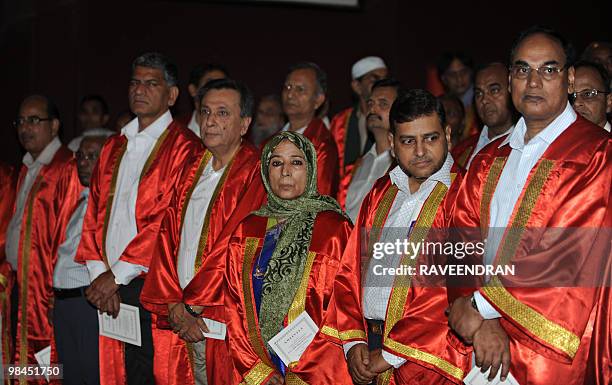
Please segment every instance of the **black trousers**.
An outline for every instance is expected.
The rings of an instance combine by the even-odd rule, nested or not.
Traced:
[[[63,365],[63,385],[96,385],[100,384],[99,369],[98,339],[99,339],[97,310],[87,301],[83,293],[85,288],[80,288],[81,295],[70,298],[62,298],[56,295],[53,313],[54,320],[54,334],[59,362]]]
[[[119,294],[123,303],[139,307],[141,334],[141,339],[142,345],[139,347],[131,344],[125,343],[125,366],[128,385],[145,385],[154,384],[153,365],[153,347],[151,326],[152,324],[151,313],[142,307],[140,300],[140,296],[144,283],[144,279],[138,278],[132,280],[128,285],[122,286],[119,290]]]

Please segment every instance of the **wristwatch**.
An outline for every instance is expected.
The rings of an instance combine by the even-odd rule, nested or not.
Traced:
[[[474,294],[473,293],[470,299],[471,299],[471,304],[474,309],[478,312],[479,312],[479,310],[477,306],[477,302],[476,302]]]
[[[194,311],[192,307],[190,305],[186,304],[184,304],[184,306],[187,312],[192,316],[196,318],[199,318],[200,316],[200,314]]]

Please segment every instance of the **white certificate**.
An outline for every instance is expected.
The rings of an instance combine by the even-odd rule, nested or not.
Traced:
[[[305,310],[290,324],[275,336],[270,339],[269,344],[286,366],[293,362],[297,362],[303,353],[316,335],[319,329]]]
[[[40,367],[46,367],[50,366],[51,358],[51,346],[47,346],[47,347],[41,350],[34,355],[37,362]],[[44,371],[47,382],[49,382],[48,371]]]
[[[462,382],[467,385],[519,385],[518,381],[515,379],[511,373],[509,373],[505,381],[500,381],[501,373],[501,367],[494,380],[490,381],[488,380],[488,376],[491,369],[487,370],[487,372],[483,374],[480,368],[475,365]]]
[[[118,317],[115,319],[105,313],[101,314],[98,313],[99,323],[99,335],[111,338],[138,346],[141,346],[141,334],[139,312],[139,308],[137,307],[121,303]]]
[[[205,337],[215,339],[221,340],[225,340],[226,332],[226,327],[225,323],[223,323],[210,319],[202,318],[209,331],[208,333],[202,332]]]

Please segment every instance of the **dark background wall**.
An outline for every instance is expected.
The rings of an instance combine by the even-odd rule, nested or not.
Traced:
[[[571,9],[564,3],[544,1],[514,1],[510,2],[472,1],[455,2],[400,0],[362,0],[360,9],[250,4],[243,2],[170,1],[16,0],[0,0],[0,82],[4,94],[0,109],[0,125],[4,128],[0,137],[0,159],[18,164],[22,155],[11,121],[16,116],[20,100],[29,93],[41,92],[49,95],[58,103],[63,120],[62,138],[65,142],[75,135],[75,114],[80,98],[89,93],[99,93],[109,101],[112,116],[127,108],[127,87],[131,62],[138,54],[152,50],[164,52],[179,64],[182,96],[175,112],[183,115],[191,110],[186,91],[187,76],[193,64],[212,61],[225,64],[234,78],[245,81],[257,96],[279,91],[287,66],[298,60],[314,60],[328,72],[332,113],[350,103],[350,66],[357,58],[374,54],[384,57],[396,77],[413,87],[424,87],[426,69],[443,50],[462,49],[472,55],[477,62],[506,59],[511,42],[519,31],[533,24],[546,24],[561,31],[581,50],[592,40],[610,40],[610,7],[607,1],[579,1]]]

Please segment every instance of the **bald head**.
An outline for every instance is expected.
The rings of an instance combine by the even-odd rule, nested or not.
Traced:
[[[476,72],[474,86],[475,104],[478,115],[483,122],[488,127],[490,140],[491,139],[506,132],[512,126],[512,113],[511,100],[508,88],[508,72],[507,68],[503,63],[495,62],[482,67]]]

